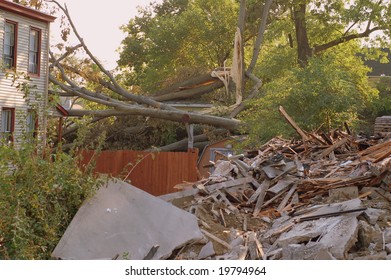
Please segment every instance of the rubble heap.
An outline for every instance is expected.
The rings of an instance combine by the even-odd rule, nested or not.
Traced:
[[[191,184],[182,191],[162,196],[161,198],[195,215],[205,239],[191,243],[175,251],[172,255],[171,259],[391,259],[391,163],[391,142],[390,138],[367,139],[354,135],[346,125],[346,131],[336,130],[329,133],[307,133],[300,129],[281,107],[280,112],[302,138],[300,141],[290,141],[279,138],[274,138],[255,151],[239,155],[229,156],[215,163],[215,168],[210,177]]]

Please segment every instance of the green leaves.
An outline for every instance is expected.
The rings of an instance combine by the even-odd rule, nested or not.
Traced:
[[[377,97],[377,91],[370,87],[366,75],[369,69],[364,66],[360,58],[354,54],[359,51],[357,44],[351,42],[337,47],[319,56],[310,59],[306,68],[292,67],[280,72],[281,76],[270,77],[271,81],[264,86],[264,96],[253,103],[251,109],[243,115],[243,119],[249,123],[250,135],[250,141],[257,144],[277,135],[288,137],[295,136],[295,132],[284,124],[283,120],[278,113],[278,105],[283,105],[286,110],[303,129],[310,131],[320,127],[326,131],[334,127],[342,125],[344,121],[354,125],[359,119],[360,113]],[[267,72],[268,66],[260,69],[260,73]],[[277,61],[283,59],[279,57]],[[290,57],[285,57],[288,61]]]
[[[61,152],[51,155],[51,151],[47,150],[42,154],[36,152],[36,147],[27,143],[17,150],[7,146],[0,146],[0,244],[0,259],[50,259],[50,254],[56,245],[76,212],[85,198],[92,194],[97,186],[97,180],[89,173],[82,173],[77,166],[77,160],[71,156]]]
[[[119,65],[127,69],[131,78],[128,82],[142,87],[144,92],[153,92],[176,80],[180,80],[184,73],[201,73],[222,65],[231,53],[236,24],[238,4],[234,0],[219,0],[171,1],[165,0],[162,4],[158,4],[139,10],[140,15],[130,20],[128,25],[122,28],[128,34],[123,41],[120,56]]]

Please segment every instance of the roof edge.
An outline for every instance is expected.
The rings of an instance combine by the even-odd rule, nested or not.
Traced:
[[[0,9],[1,9],[17,14],[36,20],[43,22],[49,23],[53,22],[57,18],[55,17],[47,14],[31,8],[26,7],[22,5],[12,2],[4,0],[0,0]]]

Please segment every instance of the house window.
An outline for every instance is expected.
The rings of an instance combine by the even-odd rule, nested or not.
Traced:
[[[30,32],[29,53],[29,61],[28,72],[31,74],[39,75],[40,63],[40,53],[41,35],[41,31],[37,29],[31,27]]]
[[[36,137],[36,134],[38,126],[38,121],[36,112],[33,110],[28,110],[27,117],[27,123],[26,128],[28,136],[30,136],[34,138]]]
[[[7,143],[9,143],[13,142],[13,138],[15,119],[15,109],[13,108],[2,108],[1,117],[1,131],[0,129],[2,139]]]
[[[5,24],[4,48],[3,59],[4,69],[11,69],[15,68],[16,64],[16,57],[17,27],[17,23],[9,21],[6,21]]]

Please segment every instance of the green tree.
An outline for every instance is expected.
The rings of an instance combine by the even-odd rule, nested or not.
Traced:
[[[131,84],[141,86],[144,92],[153,92],[157,90],[156,83],[161,87],[171,85],[174,80],[187,79],[188,75],[201,74],[212,71],[215,67],[224,66],[224,61],[231,57],[233,41],[237,19],[238,4],[231,0],[196,0],[192,1],[182,0],[165,0],[160,4],[156,4],[139,10],[140,15],[130,20],[128,24],[121,29],[127,34],[122,43],[122,49],[120,53],[119,65],[129,70]]]
[[[384,33],[376,36],[372,39],[384,43],[383,36],[384,35],[390,39],[391,23],[391,1],[385,1],[359,0],[349,2],[341,0],[290,0],[288,1],[281,1],[282,7],[289,9],[295,30],[298,63],[302,66],[306,65],[310,57],[320,54],[329,49],[352,40],[363,38],[367,38],[376,31],[381,31]]]
[[[301,127],[309,131],[320,128],[326,132],[332,127],[341,126],[345,121],[353,126],[358,125],[362,112],[370,106],[371,102],[377,98],[377,91],[370,86],[366,75],[369,70],[363,63],[359,56],[355,55],[360,49],[357,43],[352,42],[335,47],[331,50],[324,52],[322,56],[317,56],[309,59],[306,68],[292,66],[288,68],[273,70],[279,75],[275,78],[267,77],[271,80],[263,87],[264,95],[252,103],[251,108],[242,114],[247,124],[247,128],[250,132],[249,144],[255,145],[277,135],[288,137],[294,136],[294,132],[284,121],[278,113],[278,108],[281,104]],[[277,55],[277,64],[281,57]],[[266,54],[264,59],[271,59]],[[265,73],[265,75],[273,75],[273,73]],[[266,71],[267,67],[261,70]],[[280,51],[280,55],[285,53]],[[284,54],[289,56],[289,52]]]

